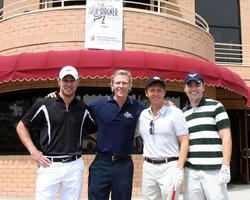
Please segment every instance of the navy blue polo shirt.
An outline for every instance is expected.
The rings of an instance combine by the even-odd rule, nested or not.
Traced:
[[[137,120],[144,106],[138,101],[127,96],[127,99],[123,106],[120,108],[117,103],[112,96],[109,97],[104,97],[89,105],[92,111],[94,117],[98,126],[97,140],[96,145],[96,149],[98,152],[110,154],[115,155],[127,155],[132,153],[134,137]]]

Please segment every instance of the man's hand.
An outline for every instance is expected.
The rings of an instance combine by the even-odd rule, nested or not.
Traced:
[[[54,98],[57,96],[56,93],[57,92],[52,92],[50,93],[45,97]]]
[[[230,166],[224,165],[222,165],[220,171],[218,175],[219,182],[222,184],[226,184],[230,182],[231,178],[230,171]]]
[[[170,100],[164,100],[164,105],[167,106],[175,106],[175,104]]]
[[[183,180],[184,172],[184,170],[179,168],[176,168],[176,170],[173,177],[173,187],[174,191],[177,191],[179,188]]]
[[[38,167],[42,166],[44,167],[48,167],[51,163],[51,162],[46,156],[45,157],[41,151],[36,150],[32,152],[31,151],[31,155],[32,159],[36,161]]]

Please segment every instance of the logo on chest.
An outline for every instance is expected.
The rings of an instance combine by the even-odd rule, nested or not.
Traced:
[[[128,119],[130,119],[134,118],[132,114],[127,111],[127,112],[124,113],[124,117]]]

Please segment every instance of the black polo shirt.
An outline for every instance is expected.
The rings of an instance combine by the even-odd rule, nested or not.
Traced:
[[[127,99],[123,106],[120,108],[117,103],[112,96],[100,99],[93,103],[89,105],[89,106],[94,114],[95,119],[98,126],[98,132],[97,136],[96,149],[98,152],[110,154],[115,155],[127,155],[132,153],[134,137],[136,125],[137,120],[144,106],[138,101],[129,97]]]
[[[44,98],[37,101],[27,112],[22,119],[22,121],[27,128],[34,126],[39,126],[40,130],[40,144],[41,150],[44,155],[56,156],[63,155],[82,155],[82,150],[81,150],[83,135],[86,131],[92,133],[96,131],[96,126],[90,113],[86,105],[75,98],[69,105],[68,110],[66,107],[63,100],[59,95],[55,98]]]

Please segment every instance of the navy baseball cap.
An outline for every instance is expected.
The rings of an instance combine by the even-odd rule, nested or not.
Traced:
[[[162,85],[164,87],[165,87],[165,83],[164,82],[160,77],[156,76],[153,76],[155,77],[151,77],[150,80],[149,78],[146,84],[145,89],[146,89],[150,86],[156,83],[158,83]]]
[[[184,84],[187,84],[191,81],[196,81],[198,83],[204,83],[204,79],[203,79],[202,75],[199,75],[201,74],[194,72],[190,72],[192,73],[188,73],[185,78],[184,82],[186,83]]]

